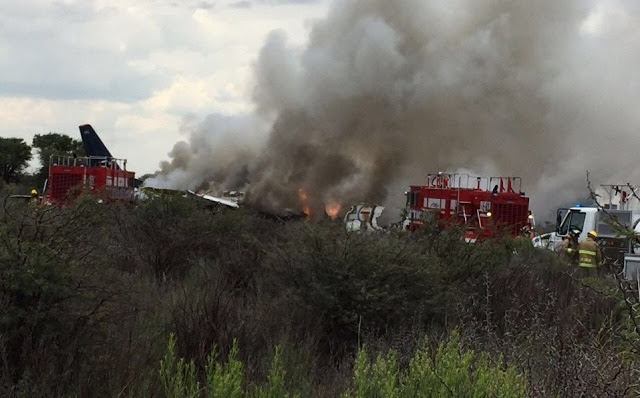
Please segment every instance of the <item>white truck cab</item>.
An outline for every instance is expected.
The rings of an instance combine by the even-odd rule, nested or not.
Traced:
[[[569,209],[559,209],[557,215],[556,230],[553,232],[537,236],[532,239],[534,247],[538,247],[547,248],[551,250],[556,250],[561,244],[563,237],[567,236],[571,230],[577,229],[581,231],[579,240],[585,239],[588,232],[595,229],[596,219],[598,212],[598,208],[592,207],[573,207]]]
[[[612,218],[625,227],[639,229],[638,220],[639,215],[631,210],[605,209],[597,207],[581,207],[577,206],[569,209],[559,209],[557,216],[556,230],[553,232],[534,237],[532,241],[534,247],[546,248],[552,250],[556,250],[560,247],[563,237],[569,235],[569,232],[575,229],[580,230],[579,241],[586,239],[588,232],[594,230],[597,232],[599,241],[607,248],[614,249],[619,252],[621,251],[632,252],[633,248],[628,246],[626,242],[620,240],[620,235],[612,225]]]

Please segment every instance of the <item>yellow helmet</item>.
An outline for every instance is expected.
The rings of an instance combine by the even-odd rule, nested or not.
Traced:
[[[593,238],[597,238],[598,235],[596,231],[594,230],[590,231],[588,234],[588,236],[592,236]]]
[[[36,195],[38,194],[36,189],[32,189],[31,191],[31,195]]]

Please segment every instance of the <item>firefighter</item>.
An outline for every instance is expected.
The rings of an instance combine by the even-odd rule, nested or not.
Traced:
[[[574,262],[570,260],[572,260],[574,250],[571,246],[571,239],[569,235],[566,235],[562,237],[562,241],[559,248],[556,249],[560,253],[560,257],[566,261],[566,262],[570,263]]]
[[[39,202],[39,198],[38,193],[36,189],[32,189],[30,193],[30,197],[29,202],[31,205],[37,205]]]
[[[533,246],[530,236],[530,229],[526,226],[520,229],[520,234],[514,238],[513,243],[515,252],[520,254],[524,254],[530,252]]]
[[[559,250],[561,257],[568,263],[574,266],[578,264],[578,240],[576,235],[573,231],[568,235],[564,236]]]
[[[602,257],[601,250],[596,242],[597,232],[592,230],[588,233],[587,238],[579,243],[579,266],[585,276],[592,276],[596,274],[598,266],[602,263]]]

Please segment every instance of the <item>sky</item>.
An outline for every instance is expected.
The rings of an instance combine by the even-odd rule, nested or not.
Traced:
[[[78,125],[91,123],[115,157],[128,159],[128,167],[139,175],[154,172],[176,142],[183,139],[180,128],[184,120],[200,119],[210,114],[228,115],[252,112],[253,66],[268,34],[274,30],[282,30],[292,45],[303,46],[312,23],[326,14],[329,0],[2,0],[0,4],[0,137],[23,137],[29,144],[34,134],[63,133],[79,138]]]
[[[78,125],[91,123],[115,157],[128,159],[128,167],[140,176],[160,169],[173,188],[201,186],[197,182],[242,178],[255,193],[264,187],[264,196],[294,198],[300,186],[315,186],[328,177],[329,184],[315,187],[320,194],[376,201],[379,187],[398,196],[397,204],[404,205],[403,191],[429,171],[467,169],[480,174],[497,173],[522,175],[536,209],[551,209],[575,200],[585,189],[585,170],[589,170],[596,184],[640,181],[635,149],[640,143],[640,71],[640,3],[636,0],[401,0],[0,0],[0,137],[21,137],[30,143],[34,134],[63,133],[79,138]],[[269,119],[264,127],[252,122],[255,117]],[[314,149],[315,163],[310,165],[308,148]],[[432,145],[439,138],[452,145]]]

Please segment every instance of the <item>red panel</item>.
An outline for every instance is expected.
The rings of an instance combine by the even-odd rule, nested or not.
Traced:
[[[475,188],[452,188],[447,184],[441,184],[435,187],[431,186],[411,186],[410,190],[412,202],[407,205],[410,212],[410,228],[415,229],[421,225],[423,217],[431,218],[448,223],[452,222],[467,225],[467,236],[476,239],[489,236],[499,230],[506,230],[511,236],[517,236],[523,227],[528,226],[529,204],[529,198],[512,191],[511,184],[497,193]],[[482,202],[489,202],[490,209],[482,208]],[[489,210],[492,215],[488,217],[489,212],[484,210]]]
[[[106,199],[121,200],[128,200],[132,199],[133,191],[133,180],[135,176],[134,172],[101,167],[67,166],[51,165],[49,171],[48,199],[53,202],[66,202],[75,199],[83,189],[88,189],[95,194],[100,195]]]

